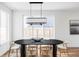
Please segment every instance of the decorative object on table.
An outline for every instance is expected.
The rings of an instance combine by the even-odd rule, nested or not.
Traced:
[[[73,35],[79,34],[79,20],[70,20],[70,34]]]
[[[42,39],[43,41],[43,38],[38,38],[40,39],[31,39],[35,42],[41,42]]]

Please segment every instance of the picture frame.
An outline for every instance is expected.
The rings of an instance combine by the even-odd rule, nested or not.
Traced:
[[[70,35],[78,35],[79,33],[79,20],[70,20]]]

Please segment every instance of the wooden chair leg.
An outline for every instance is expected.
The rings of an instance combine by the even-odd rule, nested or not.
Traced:
[[[38,56],[38,48],[36,48],[36,56]]]
[[[12,53],[15,51],[12,49],[11,52]]]
[[[39,49],[40,51],[40,57],[41,55],[41,44]]]
[[[62,49],[60,49],[60,57],[62,57],[62,53],[64,53],[65,56],[65,51]]]
[[[62,50],[58,49],[59,55],[60,58],[61,56],[61,51]]]
[[[18,49],[16,49],[16,55],[18,58]]]
[[[10,57],[11,48],[8,53],[8,57]]]
[[[67,48],[66,50],[67,54],[67,56],[69,56],[69,52]]]
[[[64,54],[66,57],[66,53],[67,53],[65,48],[64,50]]]

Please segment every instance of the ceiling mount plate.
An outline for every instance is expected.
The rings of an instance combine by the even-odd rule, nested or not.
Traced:
[[[43,4],[43,2],[28,2],[31,4]]]

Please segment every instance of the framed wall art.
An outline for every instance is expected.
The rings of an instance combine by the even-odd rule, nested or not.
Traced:
[[[70,20],[70,34],[73,35],[79,34],[79,20]]]

